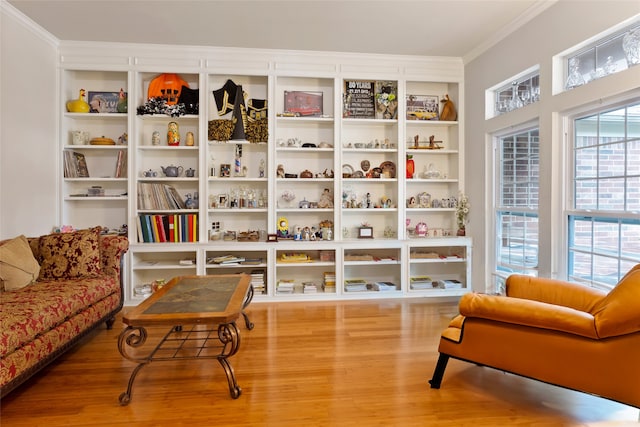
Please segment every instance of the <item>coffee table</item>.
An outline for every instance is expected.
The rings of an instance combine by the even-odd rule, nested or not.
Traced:
[[[250,283],[250,276],[246,274],[195,276],[182,276],[174,278],[135,308],[123,315],[123,322],[128,325],[120,334],[118,340],[118,349],[123,357],[138,364],[134,369],[129,380],[127,390],[119,396],[120,405],[126,405],[131,401],[133,384],[140,369],[153,361],[163,361],[193,359],[217,359],[225,371],[231,396],[234,400],[240,396],[241,390],[236,381],[234,371],[227,359],[239,351],[240,334],[235,322],[242,314],[247,328],[252,330],[253,326],[244,310],[253,299],[253,289]],[[167,326],[171,328],[156,347],[147,352],[143,346],[147,339],[147,328],[151,326]]]

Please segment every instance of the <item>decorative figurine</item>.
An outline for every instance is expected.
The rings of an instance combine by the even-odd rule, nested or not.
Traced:
[[[448,94],[444,94],[444,99],[440,101],[444,104],[443,105],[442,111],[440,115],[440,120],[447,121],[457,121],[457,114],[454,103],[449,98]]]
[[[263,159],[261,159],[259,165],[259,176],[260,178],[264,178],[265,176],[265,160]]]
[[[74,113],[87,113],[90,111],[90,107],[88,103],[84,100],[85,94],[85,89],[80,89],[78,98],[76,100],[68,101],[66,105],[68,111]]]
[[[167,142],[169,146],[178,146],[180,143],[180,136],[178,123],[173,121],[168,123]]]
[[[189,131],[186,135],[185,145],[188,146],[194,146],[195,142],[194,140],[194,136],[193,132]]]

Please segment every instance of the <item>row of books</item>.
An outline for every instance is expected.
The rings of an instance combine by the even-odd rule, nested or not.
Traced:
[[[140,210],[148,209],[152,210],[165,209],[171,210],[180,209],[185,209],[186,207],[184,200],[173,186],[165,184],[158,183],[138,182],[138,206]]]
[[[169,214],[165,215],[153,214],[141,214],[137,219],[138,241],[147,243],[170,242],[196,242],[198,233],[197,222],[198,224],[197,214]]]
[[[265,269],[256,269],[251,271],[250,276],[251,274],[251,284],[253,287],[255,293],[260,294],[264,294],[266,290],[265,277]]]

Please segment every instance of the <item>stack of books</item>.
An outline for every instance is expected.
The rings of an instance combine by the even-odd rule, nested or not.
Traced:
[[[251,284],[253,288],[255,293],[265,294],[265,269],[256,269],[251,271],[250,276],[251,274]]]
[[[396,291],[397,287],[394,283],[390,282],[373,282],[371,286],[372,290],[377,291]]]
[[[410,278],[410,289],[417,290],[431,289],[434,288],[433,282],[430,276],[414,276]]]
[[[315,282],[303,282],[303,293],[316,293],[318,292],[318,288]]]
[[[219,256],[211,258],[207,260],[210,264],[211,263],[223,265],[239,265],[240,263],[245,261],[245,257],[228,254],[228,255]]]
[[[336,284],[336,277],[335,272],[324,272],[323,279],[323,288],[324,292],[326,292],[335,293],[336,289],[335,290]]]
[[[463,283],[458,280],[452,279],[448,280],[441,280],[437,281],[438,288],[443,289],[460,289],[462,288],[462,284]]]
[[[292,294],[294,290],[294,284],[293,280],[291,280],[281,279],[280,281],[279,279],[276,289],[276,293],[279,294]]]
[[[361,279],[349,279],[344,281],[345,291],[350,292],[355,292],[366,291],[367,289],[367,283],[365,280]]]

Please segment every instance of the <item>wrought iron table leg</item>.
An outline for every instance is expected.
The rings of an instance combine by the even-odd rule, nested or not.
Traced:
[[[119,396],[119,401],[122,406],[126,406],[131,400],[133,384],[136,377],[141,368],[143,367],[151,361],[151,355],[139,358],[133,357],[128,354],[126,350],[126,345],[134,348],[142,346],[146,342],[147,334],[146,330],[141,327],[135,327],[129,326],[120,333],[118,340],[118,348],[121,355],[127,359],[138,364],[131,374],[128,384],[127,390]]]
[[[227,358],[233,356],[238,351],[240,343],[240,335],[235,322],[227,324],[220,324],[218,327],[218,337],[223,344],[223,348],[220,354],[217,358],[224,370],[227,378],[230,394],[233,399],[237,399],[241,394],[241,388],[238,386],[233,369]]]
[[[254,294],[254,289],[252,285],[250,285],[246,296],[242,306],[241,313],[244,319],[245,323],[246,326],[248,330],[252,330],[254,328],[254,324],[250,321],[248,316],[244,310],[251,302],[253,298]]]

